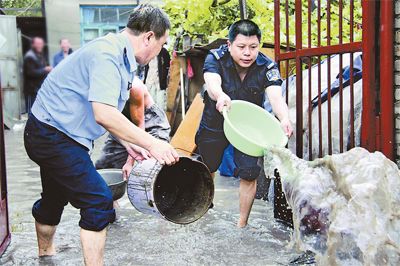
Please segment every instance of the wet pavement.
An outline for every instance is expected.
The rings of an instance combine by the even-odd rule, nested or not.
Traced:
[[[173,224],[155,217],[138,213],[130,203],[126,194],[119,202],[120,207],[117,211],[118,221],[109,227],[105,255],[105,265],[287,265],[291,258],[295,257],[294,251],[287,247],[290,240],[290,230],[285,226],[274,221],[273,216],[273,207],[268,203],[261,200],[256,200],[250,217],[250,225],[244,229],[237,229],[235,225],[238,218],[238,187],[239,183],[237,179],[217,176],[215,185],[216,189],[214,201],[215,207],[197,222],[185,226]],[[58,252],[57,256],[41,259],[37,258],[37,247],[34,229],[34,221],[31,215],[31,206],[38,197],[41,191],[39,172],[39,167],[27,157],[23,144],[23,130],[5,132],[9,204],[12,235],[12,241],[6,252],[0,259],[0,265],[83,265],[80,245],[78,221],[80,212],[69,205],[65,209],[62,219],[57,231],[55,240]],[[98,141],[92,156],[94,160],[98,157],[102,141]]]

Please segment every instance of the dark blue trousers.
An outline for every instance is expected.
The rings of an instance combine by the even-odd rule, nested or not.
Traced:
[[[220,131],[207,129],[201,125],[200,126],[195,138],[195,142],[197,146],[197,153],[201,155],[201,159],[206,165],[209,169],[211,173],[217,171],[222,161],[223,155],[226,148],[230,143],[226,138],[224,133],[222,129]],[[246,180],[251,181],[257,179],[260,173],[261,168],[257,163],[259,158],[247,155],[234,148],[233,156],[236,167],[235,171],[234,176]]]
[[[58,225],[65,205],[69,203],[76,208],[80,209],[81,218],[79,224],[81,228],[92,231],[101,231],[111,222],[115,221],[115,211],[113,208],[112,194],[106,183],[96,170],[90,158],[87,148],[76,142],[60,131],[36,119],[34,115],[30,114],[26,126],[24,134],[24,144],[29,157],[40,166],[41,179],[43,191],[41,195],[41,199],[34,203],[32,213],[37,222],[48,225]]]

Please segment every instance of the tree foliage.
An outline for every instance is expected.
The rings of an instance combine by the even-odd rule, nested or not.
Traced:
[[[41,8],[42,2],[41,0],[2,0],[1,3],[1,8],[20,8],[23,10],[19,11],[7,11],[6,13],[7,15],[26,16],[42,16],[42,12],[40,11],[31,11],[30,8]]]
[[[186,33],[193,36],[199,34],[204,35],[208,41],[227,36],[229,26],[240,17],[239,5],[237,0],[205,0],[201,1],[193,0],[166,0],[164,8],[171,18],[172,26],[171,35],[173,36],[179,33]],[[328,27],[327,18],[327,1],[330,1],[331,33],[331,44],[335,44],[339,43],[339,2],[336,0],[324,0],[318,1],[312,0],[311,27],[311,42],[312,46],[322,45],[326,45],[328,40],[327,31]],[[262,42],[274,43],[274,0],[247,0],[248,17],[259,25],[263,33]],[[343,0],[342,38],[344,43],[349,42],[350,38],[350,0]],[[354,33],[354,41],[361,41],[361,23],[362,19],[361,8],[361,1],[354,1],[354,25],[353,29]],[[289,0],[288,5],[289,42],[290,46],[295,44],[295,0]],[[302,28],[303,46],[308,45],[308,0],[303,0],[302,15]],[[285,5],[286,1],[281,1],[280,24],[280,33],[281,43],[286,43],[286,24]],[[318,13],[317,3],[321,1],[321,7]],[[318,38],[318,30],[320,27],[320,41]],[[318,19],[321,23],[318,27]]]

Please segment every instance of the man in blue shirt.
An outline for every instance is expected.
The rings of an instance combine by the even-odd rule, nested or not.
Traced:
[[[206,91],[204,98],[205,107],[195,141],[198,147],[198,152],[212,173],[216,171],[221,162],[224,150],[230,144],[223,133],[223,117],[221,113],[224,107],[230,108],[231,100],[244,100],[262,106],[264,100],[265,92],[270,101],[274,113],[281,122],[281,126],[286,134],[290,136],[293,130],[289,119],[288,108],[282,96],[280,86],[282,82],[277,64],[259,51],[261,35],[259,27],[253,22],[249,20],[241,20],[230,26],[228,43],[215,50],[210,51],[205,61],[204,68],[204,76]],[[256,181],[261,169],[257,164],[259,158],[246,155],[235,149],[234,154],[234,160],[237,167],[235,175],[240,177],[239,199],[240,217],[237,226],[242,227],[246,226],[256,192]]]
[[[61,50],[53,56],[53,68],[57,66],[59,63],[73,52],[71,45],[68,39],[64,38],[60,40],[60,46]]]
[[[179,159],[178,154],[169,144],[153,137],[130,122],[121,112],[129,96],[129,92],[138,64],[145,65],[160,52],[168,37],[170,23],[166,14],[158,8],[147,5],[140,5],[131,13],[127,26],[121,33],[108,35],[92,41],[66,58],[45,80],[39,92],[26,125],[24,136],[26,150],[30,158],[39,164],[43,191],[40,198],[34,205],[32,211],[35,220],[39,249],[39,256],[54,255],[55,251],[53,240],[56,227],[59,223],[65,205],[69,203],[76,208],[80,209],[81,219],[79,223],[85,264],[90,265],[102,265],[107,225],[115,220],[111,191],[96,170],[88,153],[93,147],[93,141],[108,131],[121,141],[131,156],[138,160],[142,160],[152,156],[163,164],[173,164]]]

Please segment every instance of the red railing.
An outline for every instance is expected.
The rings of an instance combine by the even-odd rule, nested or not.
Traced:
[[[374,1],[337,0],[337,2],[323,1],[324,7],[320,0],[275,0],[275,60],[281,64],[286,64],[286,77],[289,77],[291,63],[295,61],[295,83],[290,84],[289,78],[286,79],[286,98],[290,107],[295,109],[295,141],[289,145],[300,158],[307,154],[309,159],[347,150],[360,145],[371,151],[380,150],[389,158],[394,159],[393,73],[393,4],[392,0]],[[362,51],[362,90],[355,91],[354,70],[354,54]],[[331,78],[334,73],[338,74],[339,87],[336,95],[332,94]],[[344,57],[349,63],[349,84],[344,88]],[[338,68],[332,69],[332,55],[338,55]],[[362,7],[362,22],[355,20],[356,14]],[[323,102],[322,95],[323,89],[327,90],[327,99]],[[316,96],[318,105],[313,108],[312,101]],[[290,26],[295,24],[295,32],[290,32]],[[362,39],[356,34],[362,30]],[[286,51],[281,50],[281,46],[286,46]],[[281,34],[286,37],[281,41]],[[322,68],[322,60],[326,68]],[[361,131],[357,126],[361,123]],[[347,10],[346,16],[342,13]],[[360,20],[359,13],[356,18]],[[380,9],[380,14],[375,13]],[[359,111],[362,107],[361,116]],[[378,48],[381,52],[377,53]]]
[[[380,26],[380,97],[381,101],[380,108],[380,131],[382,132],[381,137],[380,150],[390,159],[394,160],[395,156],[394,129],[394,84],[393,80],[394,72],[394,63],[393,59],[394,57],[393,53],[394,49],[394,39],[393,35],[394,33],[394,5],[392,0],[383,0],[380,5],[380,15],[381,19]]]
[[[376,35],[375,22],[376,12],[376,1],[363,1],[363,53],[364,51],[363,58],[365,64],[363,64],[363,82],[366,84],[363,87],[363,95],[367,97],[363,97],[363,126],[361,130],[362,145],[369,150],[375,150],[377,147],[377,139],[376,137],[377,133],[376,128],[379,123],[377,118],[376,101]]]
[[[0,87],[0,124],[1,122],[0,129],[0,256],[1,256],[9,244],[11,240],[11,233],[10,228],[8,206],[7,189],[6,166],[5,150],[4,135],[4,126],[3,113],[2,100],[1,102],[2,96],[2,90]]]

